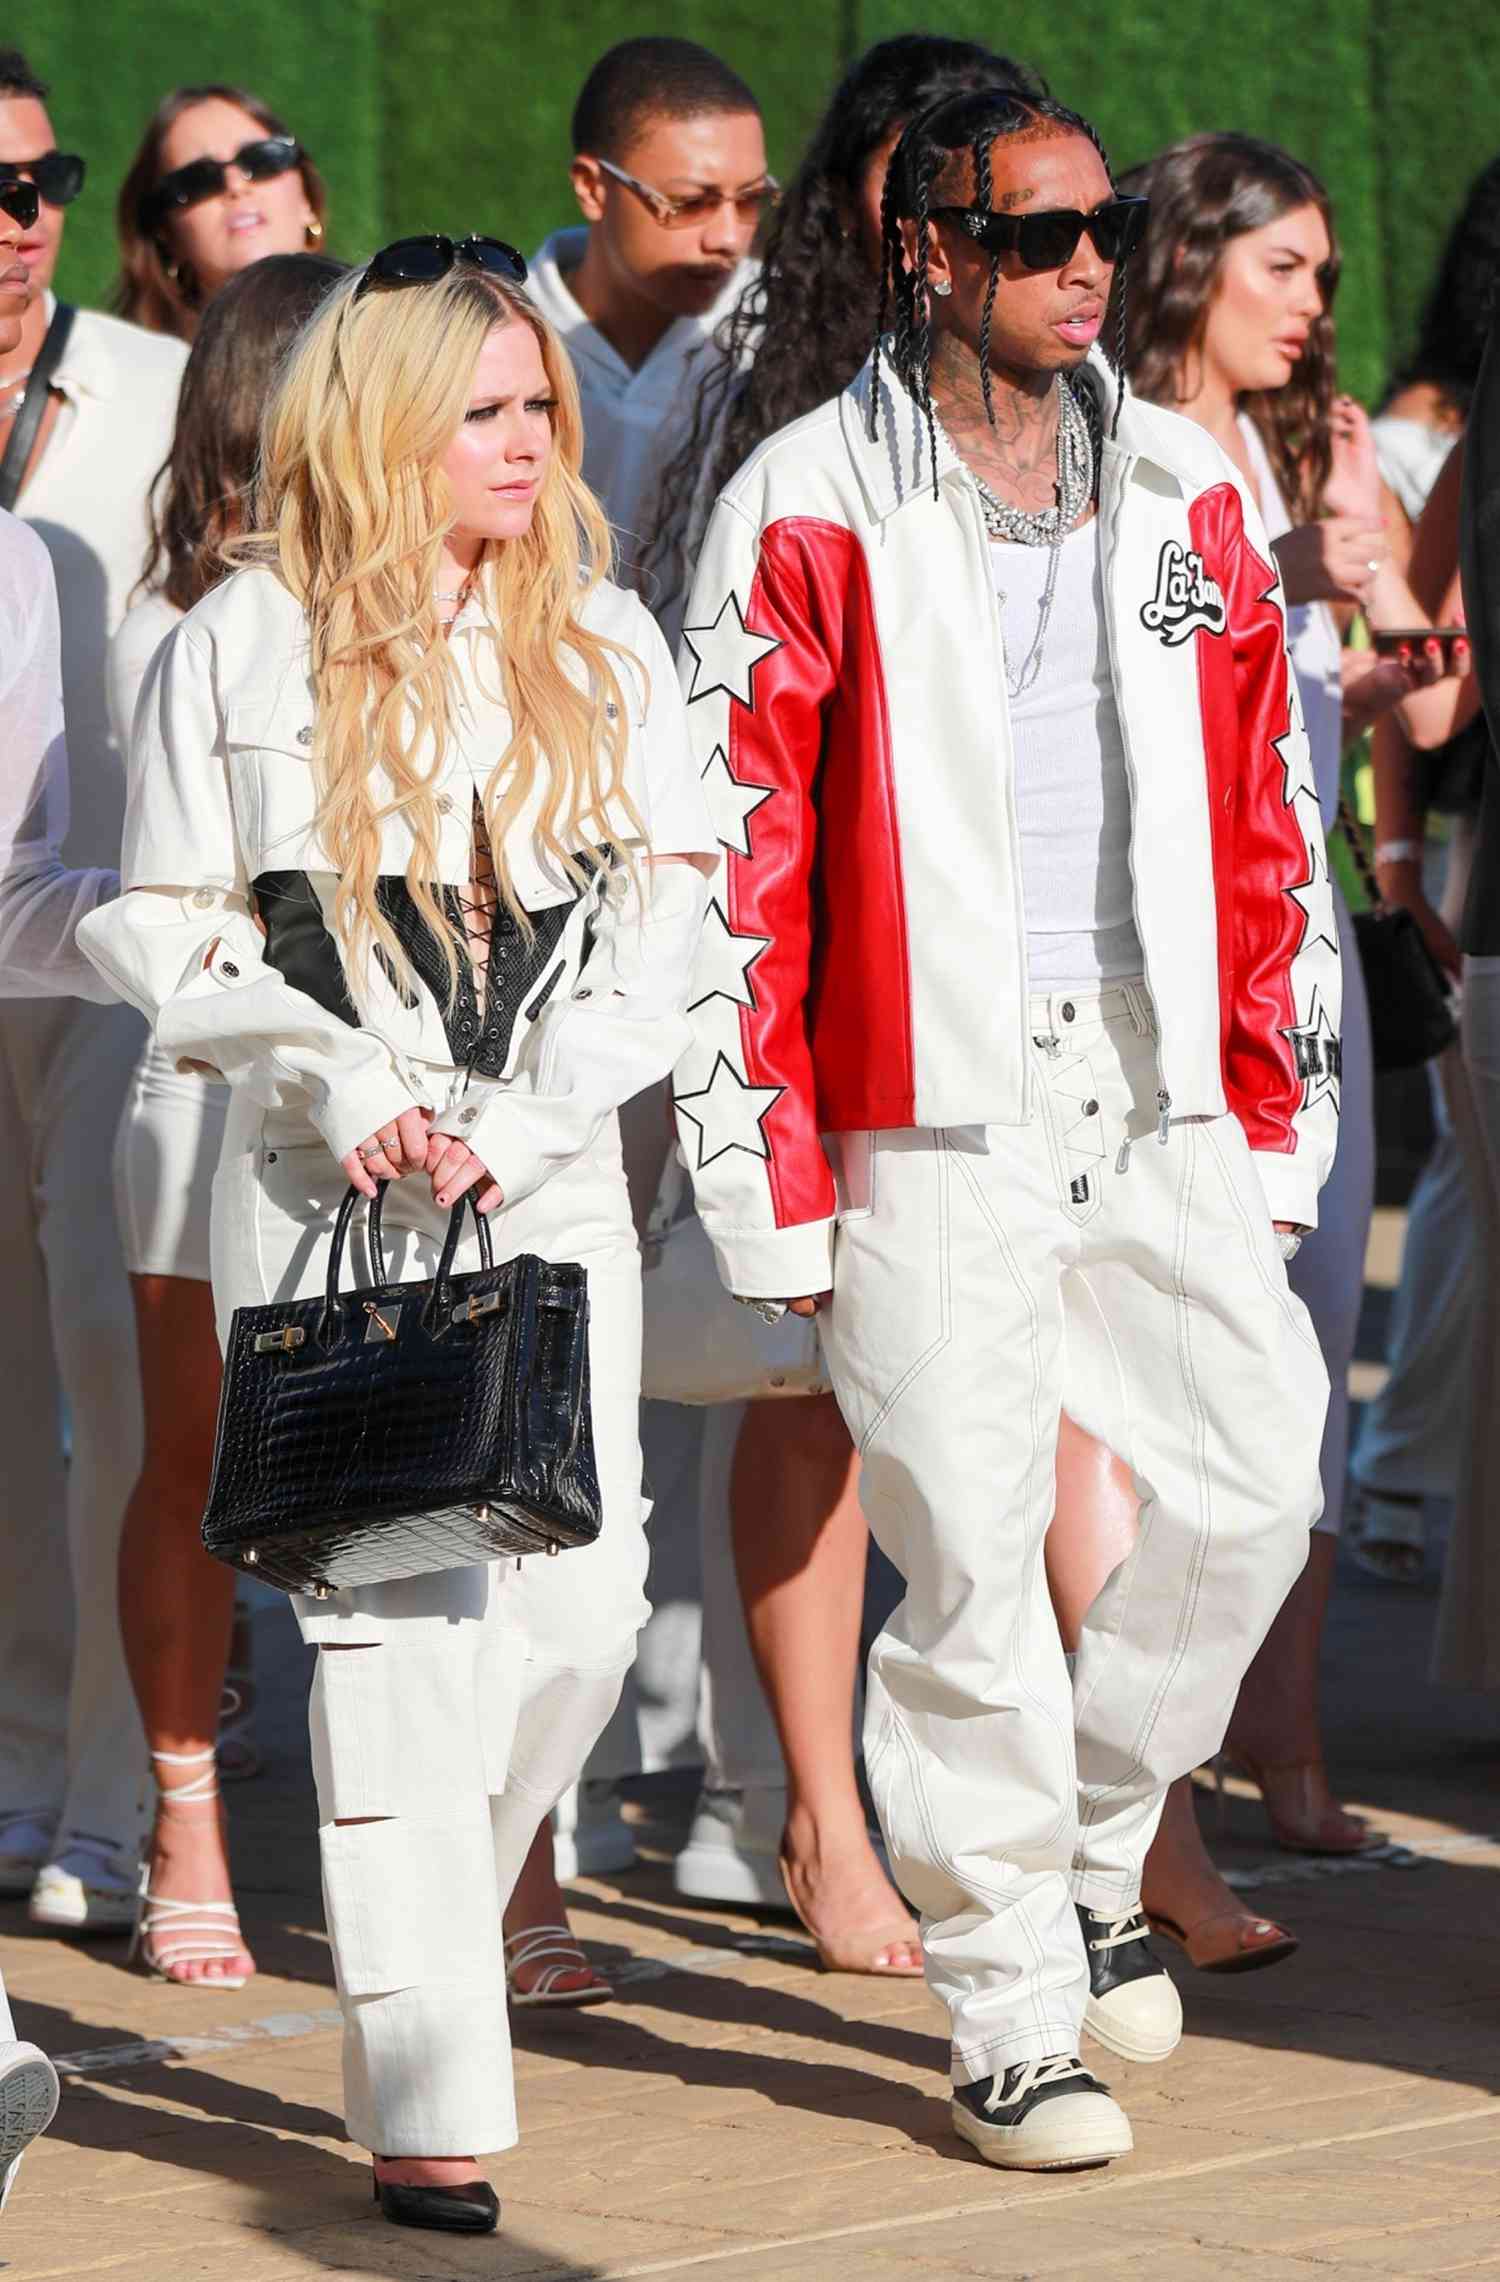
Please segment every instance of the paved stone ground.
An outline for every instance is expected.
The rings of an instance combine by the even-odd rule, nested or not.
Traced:
[[[109,2276],[112,2282],[289,2282],[300,2276],[619,2279],[699,2270],[714,2282],[902,2282],[935,2275],[1112,2282],[1500,2274],[1500,1702],[1436,1694],[1424,1680],[1434,1594],[1383,1588],[1350,1571],[1341,1580],[1328,1655],[1333,1759],[1348,1790],[1420,1858],[1338,1875],[1273,1853],[1252,1801],[1232,1798],[1224,1859],[1304,1944],[1289,1964],[1237,1980],[1181,1974],[1190,2035],[1164,2068],[1107,2068],[1136,2125],[1137,2154],[1107,2171],[1048,2179],[987,2171],[946,2129],[942,2017],[922,1988],[823,1975],[789,1923],[689,1909],[674,1898],[665,1864],[689,1803],[681,1786],[659,1786],[640,1804],[643,1867],[578,1889],[577,1927],[622,1974],[621,2002],[583,2017],[522,2020],[517,2053],[524,2145],[492,2167],[506,2206],[502,2236],[468,2245],[385,2227],[372,2212],[367,2169],[340,2136],[337,2036],[318,1896],[311,1802],[297,1731],[303,1657],[280,1610],[262,1622],[261,1661],[281,1673],[267,1776],[235,1795],[237,1869],[262,1976],[246,1992],[215,1997],[168,1989],[125,1970],[123,1941],[80,1947],[31,1933],[19,1904],[0,1905],[0,1956],[22,2029],[68,2063],[58,2124],[30,2156],[0,2231],[0,2272],[21,2277]]]

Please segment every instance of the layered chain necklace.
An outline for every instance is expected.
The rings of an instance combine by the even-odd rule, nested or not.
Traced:
[[[1007,661],[1006,678],[1011,698],[1019,697],[1034,684],[1040,673],[1046,632],[1054,604],[1062,542],[1094,499],[1101,419],[1092,391],[1076,391],[1067,378],[1058,376],[1057,484],[1054,505],[1037,511],[1022,510],[1001,499],[964,460],[945,430],[940,429],[977,495],[989,539],[1051,549],[1034,638],[1017,674],[1012,675]],[[1006,599],[1002,592],[998,598],[1003,609]]]

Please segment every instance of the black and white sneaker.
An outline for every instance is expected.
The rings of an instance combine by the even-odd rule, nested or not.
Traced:
[[[1000,2167],[1033,2170],[1070,2170],[1098,2166],[1133,2150],[1130,2122],[1108,2092],[1085,2068],[1076,2055],[1059,2055],[1017,2064],[996,2077],[954,2088],[952,2114],[956,2131],[990,2163]]]
[[[1140,1909],[1116,1916],[1079,1907],[1077,1912],[1089,1966],[1090,1992],[1083,2021],[1087,2032],[1112,2052],[1128,2060],[1151,2063],[1167,2059],[1180,2042],[1183,2024],[1181,2002],[1175,1984],[1150,1946],[1148,1922]]]
[[[52,2062],[34,2044],[0,2039],[0,2211],[4,2208],[24,2151],[50,2124],[58,2106],[59,2084]]]

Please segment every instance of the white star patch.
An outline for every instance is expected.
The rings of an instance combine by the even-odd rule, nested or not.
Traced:
[[[753,711],[753,670],[765,657],[783,645],[779,639],[758,634],[748,630],[736,594],[731,590],[711,625],[684,629],[683,638],[694,658],[694,673],[687,701],[690,705],[722,688],[740,703]]]
[[[1307,799],[1317,806],[1317,793],[1312,771],[1310,746],[1303,732],[1300,760],[1289,759],[1285,748],[1295,732],[1302,727],[1295,710],[1287,732],[1271,741],[1283,769],[1283,804],[1290,808],[1298,797]]]
[[[692,982],[693,995],[687,1008],[690,1012],[717,996],[749,1008],[757,1004],[748,971],[772,939],[736,934],[729,927],[725,913],[716,898],[711,900],[699,944]]]
[[[718,744],[714,749],[701,778],[714,830],[720,844],[746,858],[752,854],[748,820],[771,795],[774,788],[748,784],[732,775],[724,747]]]
[[[1308,844],[1310,875],[1306,881],[1285,891],[1303,912],[1305,924],[1299,951],[1320,942],[1325,944],[1338,956],[1339,948],[1332,882],[1325,854],[1318,838]]]
[[[1283,1029],[1292,1046],[1297,1077],[1303,1082],[1303,1108],[1309,1109],[1325,1096],[1330,1099],[1336,1115],[1340,1108],[1341,1038],[1330,1021],[1318,990],[1314,986],[1309,1016],[1305,1023]]]
[[[780,1087],[753,1087],[740,1077],[722,1052],[716,1059],[708,1085],[697,1093],[677,1096],[677,1110],[700,1131],[696,1171],[701,1171],[731,1149],[740,1149],[766,1162],[771,1152],[763,1130],[763,1121],[784,1090]]]

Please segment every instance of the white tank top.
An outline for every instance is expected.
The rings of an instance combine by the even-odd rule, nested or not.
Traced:
[[[1080,987],[1142,972],[1143,958],[1134,921],[1129,851],[1131,813],[1128,777],[1110,669],[1096,516],[1063,540],[1055,591],[1036,678],[1010,704],[1029,982],[1033,990]],[[1036,638],[1051,549],[993,541],[989,552],[1002,621],[1009,682],[1016,684]]]

